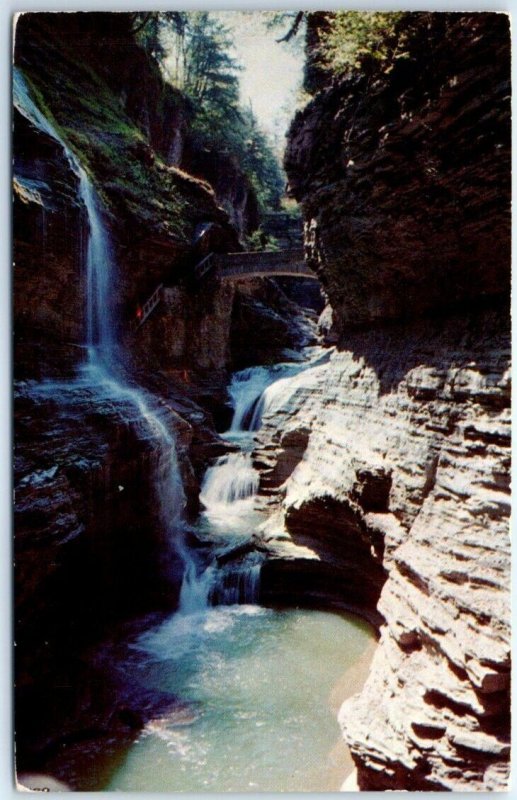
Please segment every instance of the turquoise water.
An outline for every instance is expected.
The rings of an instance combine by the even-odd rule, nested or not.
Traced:
[[[372,639],[369,627],[355,618],[330,613],[305,610],[273,610],[250,605],[215,607],[194,615],[176,615],[139,637],[133,644],[141,657],[137,678],[150,688],[175,692],[184,705],[181,714],[173,712],[148,724],[106,787],[110,790],[171,791],[329,791],[328,774],[334,768],[332,751],[341,735],[330,702],[330,694],[347,669],[359,659]]]

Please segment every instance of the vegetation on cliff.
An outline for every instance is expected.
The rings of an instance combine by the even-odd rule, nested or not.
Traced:
[[[302,203],[305,219],[312,221],[307,244],[311,266],[321,275],[338,323],[344,328],[388,318],[405,318],[482,298],[507,296],[509,288],[510,135],[509,18],[502,14],[404,14],[394,25],[395,42],[384,61],[363,57],[360,66],[330,77],[314,62],[309,64],[309,77],[317,91],[312,101],[293,120],[285,163],[292,195]],[[321,42],[329,38],[329,17],[313,14],[307,20],[308,53],[321,53]]]
[[[170,73],[172,53],[154,44],[147,29],[170,32],[171,15],[139,15],[120,13],[84,13],[80,14],[25,14],[19,19],[16,35],[16,63],[23,69],[40,104],[93,177],[114,219],[129,223],[136,238],[152,235],[191,242],[197,222],[215,221],[225,224],[225,215],[215,210],[215,194],[202,171],[208,154],[214,162],[226,157],[247,183],[259,210],[278,205],[284,183],[278,162],[250,110],[239,107],[238,68],[228,52],[231,43],[223,26],[206,14],[175,14],[182,20],[187,58],[185,75]],[[181,154],[187,147],[190,156],[184,166]],[[191,169],[192,161],[199,162],[200,170]]]
[[[116,82],[122,81],[121,60],[135,58],[146,71],[147,82],[159,82],[158,70],[149,62],[142,64],[138,49],[121,29],[105,31],[103,38],[95,38],[95,21],[88,17],[98,15],[28,14],[22,16],[18,24],[16,39],[16,60],[29,80],[39,104],[77,154],[81,162],[93,177],[115,219],[127,221],[132,225],[135,237],[153,232],[166,237],[190,239],[196,218],[205,216],[213,202],[209,187],[188,177],[165,163],[164,158],[150,148],[148,138],[122,105]],[[164,95],[161,101],[182,101],[170,90],[160,86]],[[112,81],[106,73],[108,59],[113,59],[115,70]],[[101,51],[107,46],[109,40],[109,56]]]
[[[224,386],[228,369],[269,363],[311,337],[311,326],[295,327],[290,305],[268,280],[236,286],[228,281],[167,281],[183,254],[192,260],[250,230],[243,218],[275,200],[276,173],[252,113],[238,107],[237,70],[224,29],[205,12],[153,14],[27,14],[20,19],[16,57],[41,108],[79,157],[107,202],[118,258],[114,265],[93,205],[81,200],[66,154],[57,140],[17,106],[13,155],[24,192],[16,193],[14,250],[16,361],[25,360],[16,399],[17,725],[19,766],[52,772],[83,789],[74,766],[90,748],[89,778],[107,788],[101,765],[107,751],[133,739],[147,722],[156,723],[161,759],[167,722],[197,728],[199,701],[174,709],[182,687],[174,669],[166,694],[138,684],[133,658],[117,667],[118,641],[97,654],[93,641],[128,615],[181,605],[180,582],[192,598],[215,577],[213,601],[257,599],[253,555],[269,558],[261,573],[260,601],[352,607],[382,625],[381,639],[366,690],[344,706],[339,718],[354,757],[360,789],[501,789],[506,787],[509,749],[509,563],[510,347],[506,304],[509,279],[509,35],[504,15],[292,13],[284,41],[306,29],[308,86],[315,96],[293,122],[286,161],[293,195],[303,203],[307,259],[324,283],[339,332],[335,348],[274,386],[253,454],[219,440],[213,429],[226,428],[231,415]],[[226,473],[232,499],[259,482],[268,525],[245,522],[254,537],[222,553],[212,549],[205,529],[188,527],[174,554],[171,519],[197,511],[201,474],[230,448],[249,465]],[[247,246],[261,248],[278,235],[292,247],[300,233],[293,214],[276,211],[248,239]],[[164,282],[159,308],[135,334],[128,322],[133,304]],[[122,347],[131,387],[103,367],[103,348],[111,356],[119,305]],[[89,349],[92,385],[70,379]],[[249,369],[242,386],[248,416],[263,403],[244,386],[255,370]],[[97,267],[118,267],[116,280],[98,281]],[[241,215],[233,228],[221,208],[222,198]],[[86,228],[101,247],[85,248]],[[108,330],[85,322],[109,318]]]
[[[270,17],[269,26],[274,29],[281,28],[284,33],[278,41],[299,42],[303,31],[305,38],[306,63],[304,84],[306,91],[313,93],[322,88],[324,84],[355,69],[370,70],[371,66],[395,56],[405,57],[403,45],[408,38],[407,24],[400,25],[401,19],[416,16],[402,12],[327,11],[301,12],[273,12]]]
[[[138,15],[135,22],[138,26],[137,40],[160,67],[167,82],[178,88],[189,101],[192,114],[189,134],[194,151],[209,150],[216,159],[224,151],[237,158],[242,169],[254,189],[261,210],[278,206],[283,191],[284,179],[277,159],[266,137],[260,128],[251,108],[242,107],[239,95],[239,72],[241,68],[232,54],[233,40],[229,29],[217,18],[208,12],[162,12]]]
[[[378,12],[367,12],[340,11],[325,15],[326,24],[317,49],[323,67],[334,75],[340,75],[362,66],[367,59],[375,61],[384,61],[395,51],[398,41],[396,30],[397,23],[403,15],[399,12],[384,13]]]

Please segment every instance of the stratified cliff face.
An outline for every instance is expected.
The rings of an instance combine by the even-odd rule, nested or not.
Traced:
[[[311,267],[319,273],[341,328],[366,324],[384,319],[415,317],[427,310],[509,292],[510,93],[508,16],[493,14],[409,14],[399,24],[409,30],[403,56],[374,74],[356,74],[319,93],[303,111],[298,113],[291,128],[285,164],[292,193],[302,203],[305,219],[307,253]]]
[[[510,648],[509,631],[509,582],[510,344],[507,308],[350,335],[344,348],[332,355],[330,362],[298,375],[284,390],[259,434],[266,447],[256,453],[266,491],[280,484],[281,512],[266,528],[261,539],[274,556],[261,570],[264,598],[284,600],[292,594],[310,602],[339,603],[375,619],[375,608],[384,622],[371,674],[360,696],[348,702],[341,711],[341,723],[358,767],[361,789],[489,789],[503,786],[508,765]]]
[[[310,548],[305,561],[309,579],[314,555],[330,569],[345,565],[343,585],[327,582],[330,595],[371,612],[372,602],[383,619],[379,647],[363,692],[343,705],[339,719],[356,764],[358,785],[363,789],[403,789],[496,790],[508,786],[510,653],[509,632],[510,397],[508,132],[509,42],[507,17],[499,15],[437,15],[407,18],[409,58],[367,77],[353,76],[320,93],[293,123],[286,161],[291,187],[304,206],[306,245],[311,265],[320,273],[342,336],[330,363],[301,374],[266,422],[264,448],[256,457],[265,471],[263,481],[280,487],[281,513],[262,534],[279,558],[305,558],[293,545]],[[264,573],[266,594],[280,591],[273,563]]]
[[[238,233],[207,183],[176,169],[188,109],[176,91],[164,85],[158,70],[133,42],[125,14],[22,14],[16,29],[13,157],[14,161],[14,366],[16,379],[14,413],[16,439],[14,481],[16,496],[15,523],[18,756],[21,764],[41,748],[43,739],[66,734],[72,712],[62,700],[67,686],[86,728],[91,722],[88,697],[77,679],[78,654],[91,637],[99,636],[104,625],[151,608],[174,608],[184,569],[160,510],[160,484],[174,454],[172,444],[160,432],[161,424],[174,438],[186,503],[177,497],[170,500],[168,518],[197,511],[198,479],[208,460],[224,450],[213,423],[227,429],[230,412],[226,387],[231,360],[232,312],[237,297],[248,298],[246,290],[212,279],[199,286],[192,277],[193,267],[209,250],[238,250]],[[118,348],[113,380],[93,379],[79,369],[87,361],[87,246],[90,224],[98,224],[87,212],[78,173],[69,152],[74,153],[101,199],[98,208],[109,244],[95,255],[113,268],[105,310]],[[161,282],[165,287],[160,307],[138,332],[130,325],[137,307]],[[299,333],[285,322],[278,350],[294,344]],[[55,678],[60,663],[69,677]],[[135,400],[134,385],[146,389]],[[246,314],[239,310],[239,321],[245,326]]]

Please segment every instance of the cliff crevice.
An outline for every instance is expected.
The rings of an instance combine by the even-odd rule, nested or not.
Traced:
[[[388,319],[416,317],[428,311],[445,310],[486,297],[509,294],[510,81],[508,67],[508,18],[502,14],[406,14],[398,25],[407,28],[404,54],[372,74],[353,73],[320,92],[295,118],[291,128],[285,162],[290,188],[304,209],[306,250],[310,266],[321,276],[340,329],[369,324]]]
[[[281,445],[290,429],[311,428],[302,458],[279,488],[280,513],[264,535],[269,547],[280,541],[284,549],[301,541],[331,565],[368,536],[372,552],[356,559],[355,582],[379,582],[374,607],[381,617],[380,642],[364,690],[342,706],[339,719],[356,764],[359,789],[502,790],[507,787],[509,748],[510,607],[509,482],[510,471],[509,186],[509,35],[506,15],[486,14],[403,14],[398,26],[406,35],[404,57],[364,72],[357,70],[322,89],[293,122],[285,161],[290,185],[304,212],[306,254],[328,293],[338,337],[336,352],[327,366],[306,372],[295,390],[265,419],[264,434],[276,445],[281,464],[290,459]],[[371,609],[351,579],[337,587],[343,601]],[[327,530],[339,530],[339,539],[324,553]],[[269,470],[274,469],[274,445],[267,447]],[[385,577],[376,577],[380,559]]]

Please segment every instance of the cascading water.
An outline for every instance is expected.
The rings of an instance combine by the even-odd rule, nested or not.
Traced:
[[[279,390],[289,388],[289,379],[310,368],[326,362],[330,356],[330,351],[317,347],[306,348],[306,357],[304,361],[279,363],[270,367],[259,366],[248,368],[234,373],[229,389],[229,393],[233,403],[234,412],[229,431],[224,435],[228,438],[240,438],[245,433],[258,431],[261,427],[263,415],[267,412],[272,401],[278,396]]]
[[[249,535],[257,521],[254,505],[259,479],[248,451],[250,433],[259,429],[270,398],[285,379],[307,368],[309,363],[288,363],[267,367],[250,368],[234,375],[230,389],[234,405],[234,415],[227,437],[238,441],[241,451],[221,457],[206,473],[200,497],[205,509],[205,518],[223,538],[210,563],[203,570],[187,544],[182,516],[185,499],[173,436],[153,406],[153,399],[140,388],[130,384],[124,372],[120,357],[115,310],[110,303],[111,290],[115,283],[115,267],[109,235],[103,220],[97,195],[84,169],[51,124],[34,103],[22,73],[14,68],[14,103],[36,125],[60,144],[79,182],[79,194],[87,213],[89,229],[85,256],[86,268],[86,336],[87,362],[82,367],[77,381],[99,395],[130,404],[136,411],[141,424],[157,441],[159,454],[155,480],[162,521],[176,552],[184,563],[184,573],[180,594],[179,613],[183,615],[205,610],[211,602],[255,602],[258,595],[260,568],[259,558],[244,559],[233,575],[230,568],[219,569],[217,560],[221,554]],[[49,385],[46,390],[57,389],[57,384]]]
[[[228,434],[237,434],[247,431],[256,431],[260,428],[261,420],[261,399],[267,387],[279,379],[293,375],[302,370],[303,366],[298,363],[287,363],[266,367],[260,366],[245,369],[234,374],[229,388],[229,392],[233,402],[234,412],[230,428]]]
[[[175,538],[174,547],[184,562],[186,571],[192,567],[192,558],[179,532],[185,500],[185,496],[178,463],[174,437],[153,408],[152,399],[141,388],[129,384],[124,375],[118,352],[116,317],[110,305],[110,295],[114,282],[114,262],[109,234],[103,221],[96,191],[79,161],[34,102],[22,73],[15,67],[13,73],[13,93],[15,106],[39,128],[61,145],[68,161],[79,182],[79,195],[86,210],[89,227],[85,257],[86,267],[86,334],[87,362],[81,367],[75,386],[84,386],[102,398],[108,397],[123,404],[128,403],[136,410],[138,420],[158,443],[159,456],[156,471],[156,486],[162,521],[171,538]],[[63,384],[48,382],[43,391],[50,392],[62,390]]]
[[[239,603],[256,603],[258,599],[260,565],[256,563],[250,564],[246,561],[238,566],[225,567],[218,566],[221,556],[248,540],[257,520],[257,513],[253,506],[259,483],[259,475],[252,465],[251,453],[240,451],[223,456],[206,472],[199,498],[204,507],[203,521],[217,537],[212,543],[212,558],[206,569],[197,574],[193,568],[185,574],[181,592],[180,611],[201,611],[211,604],[229,605]]]
[[[259,482],[259,476],[252,464],[251,452],[238,452],[223,456],[217,460],[216,464],[207,470],[200,495],[200,499],[204,506],[214,511],[227,509],[228,505],[248,500],[257,493]]]
[[[251,534],[262,520],[262,514],[257,502],[259,475],[252,462],[253,433],[260,429],[263,416],[277,403],[281,403],[296,387],[291,380],[301,372],[326,361],[330,355],[319,348],[309,348],[306,361],[281,363],[270,367],[259,366],[245,369],[234,374],[229,389],[233,403],[234,413],[230,427],[224,436],[238,447],[238,451],[222,456],[206,471],[201,489],[200,500],[204,508],[203,518],[218,535],[211,562],[205,570],[196,575],[193,569],[186,576],[188,587],[184,583],[185,597],[192,598],[187,607],[200,610],[202,602],[222,604],[258,603],[260,588],[260,572],[263,556],[252,548],[246,556],[225,567],[218,567],[219,556],[234,548],[240,552],[244,542],[250,542]]]
[[[60,758],[69,755],[72,784],[77,789],[156,791],[336,791],[341,781],[326,785],[326,757],[333,747],[338,731],[326,701],[346,665],[360,655],[368,638],[361,626],[330,614],[305,611],[281,611],[254,606],[260,591],[261,554],[250,546],[250,534],[255,528],[258,479],[250,452],[250,432],[260,428],[262,414],[289,388],[283,379],[306,368],[299,364],[249,370],[234,376],[231,390],[236,411],[227,439],[239,442],[240,450],[223,457],[206,473],[201,495],[212,531],[212,551],[217,554],[204,569],[200,569],[187,541],[181,515],[185,500],[173,435],[161,417],[152,396],[132,384],[124,373],[117,337],[116,321],[109,303],[110,288],[114,285],[114,264],[96,193],[81,166],[34,104],[21,74],[14,70],[15,98],[32,121],[61,144],[79,181],[79,191],[88,215],[89,232],[85,250],[87,319],[85,343],[88,356],[76,379],[67,383],[46,382],[39,390],[58,396],[86,391],[87,398],[115,401],[157,443],[156,490],[163,523],[185,567],[179,612],[129,643],[133,657],[116,665],[118,648],[109,647],[109,664],[127,673],[131,699],[142,690],[146,710],[154,691],[159,699],[159,710],[123,759],[117,750],[108,780],[97,767],[109,749],[112,738],[94,742],[96,764],[81,757],[73,746],[60,748]],[[174,705],[163,706],[166,698],[174,698]],[[239,542],[241,557],[234,558]]]
[[[113,261],[110,242],[99,212],[96,194],[84,170],[78,165],[80,183],[79,192],[87,211],[90,229],[88,239],[86,260],[87,274],[87,342],[89,362],[93,364],[102,364],[107,372],[115,368],[115,318],[108,304],[110,288],[113,284],[112,273]]]

